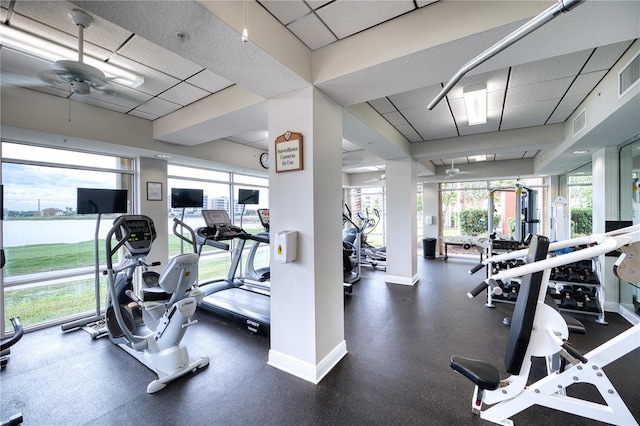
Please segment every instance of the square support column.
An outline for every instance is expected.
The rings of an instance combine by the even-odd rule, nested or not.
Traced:
[[[341,168],[343,112],[341,107],[317,89],[310,87],[269,100],[268,124],[270,143],[270,187],[269,196],[271,241],[275,241],[275,235],[285,230],[298,231],[296,261],[284,264],[274,262],[274,244],[271,245],[271,346],[268,364],[314,383],[318,383],[347,352],[344,336],[344,301],[342,265],[341,206]],[[275,150],[275,139],[288,131],[303,134],[302,153],[303,170],[276,173],[275,166],[279,154]]]
[[[389,283],[413,285],[418,281],[417,268],[417,164],[415,160],[408,159],[386,161],[386,219],[387,227],[386,274],[385,281]]]

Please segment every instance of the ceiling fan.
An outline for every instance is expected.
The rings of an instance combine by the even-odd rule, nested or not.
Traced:
[[[462,171],[454,166],[454,159],[452,159],[451,168],[446,169],[445,172],[445,176],[450,178],[458,176],[460,174],[466,174],[470,172],[468,172]]]
[[[69,85],[70,91],[76,94],[83,95],[88,95],[92,89],[99,90],[111,95],[117,92],[110,87],[110,81],[101,70],[83,62],[84,50],[84,30],[88,28],[93,22],[93,18],[85,12],[79,9],[74,9],[68,14],[72,21],[78,28],[78,60],[58,60],[54,62],[52,68],[41,75],[41,78],[45,83],[57,85]]]

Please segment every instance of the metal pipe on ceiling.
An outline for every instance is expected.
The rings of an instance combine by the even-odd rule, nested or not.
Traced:
[[[445,85],[438,95],[435,97],[427,107],[431,111],[462,78],[465,74],[500,52],[561,14],[569,11],[587,0],[558,0],[558,2],[541,13],[474,58],[458,70]]]

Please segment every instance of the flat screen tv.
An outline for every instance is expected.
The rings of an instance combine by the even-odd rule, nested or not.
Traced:
[[[259,204],[259,190],[239,189],[238,192],[238,199],[237,203],[240,204],[256,205]]]
[[[128,198],[126,189],[105,189],[83,188],[77,188],[77,214],[94,214],[127,213],[127,200]]]
[[[172,188],[171,193],[171,208],[202,208],[204,203],[203,198],[203,189]]]

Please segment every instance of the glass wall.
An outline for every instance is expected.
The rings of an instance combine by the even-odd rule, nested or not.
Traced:
[[[24,326],[31,328],[64,321],[69,318],[94,312],[96,308],[95,289],[95,235],[98,230],[100,264],[105,264],[104,239],[115,215],[103,214],[99,223],[95,214],[77,215],[77,188],[126,189],[128,197],[128,212],[133,211],[133,160],[127,158],[41,147],[2,141],[3,220],[3,246],[6,256],[6,263],[3,269],[3,287],[5,326],[11,327],[8,318],[19,316]],[[101,278],[101,296],[106,295],[106,281]]]
[[[543,234],[547,232],[546,216],[547,194],[547,182],[545,178],[506,180],[440,183],[441,219],[441,225],[440,234],[445,238],[487,237],[489,233],[488,207],[490,196],[494,206],[492,231],[502,238],[514,238],[516,234],[516,215],[520,214],[523,223],[528,222],[527,227],[520,233],[524,237],[527,233],[534,232]],[[516,206],[516,184],[522,185],[520,197],[522,205]]]
[[[591,162],[570,172],[565,176],[567,201],[570,213],[570,232],[571,238],[588,235],[592,234],[592,212],[593,202],[592,177]]]
[[[360,227],[368,217],[370,226],[366,227],[364,231],[366,235],[366,241],[374,247],[382,247],[386,246],[385,195],[385,186],[376,186],[370,187],[352,188],[348,189],[348,195],[346,203],[351,213],[351,219]],[[348,214],[346,208],[344,213]]]
[[[253,234],[265,231],[258,216],[258,209],[268,208],[268,179],[190,167],[168,164],[168,183],[169,229],[172,229],[172,222],[174,217],[182,217],[187,224],[195,230],[206,225],[202,216],[202,210],[225,210],[233,224],[242,228],[246,231]],[[200,248],[202,254],[199,266],[199,284],[227,275],[231,261],[231,256],[238,240],[232,240],[229,252],[206,245]],[[197,189],[203,191],[203,205],[199,208],[171,208],[171,194],[173,188],[188,189]],[[253,264],[254,268],[269,267],[269,248],[263,244],[257,251]],[[175,235],[169,235],[169,255],[173,256],[185,250],[183,243]],[[258,204],[254,204],[255,198],[250,199],[251,204],[240,204],[239,193],[246,190],[257,191]],[[243,255],[242,265],[246,265],[249,248],[251,243],[247,243]]]

